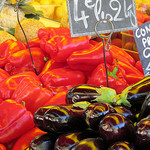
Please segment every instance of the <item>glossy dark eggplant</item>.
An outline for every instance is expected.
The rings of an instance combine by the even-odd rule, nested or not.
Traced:
[[[136,150],[135,146],[133,146],[133,144],[126,141],[120,141],[118,142],[113,143],[110,147],[109,145],[109,148],[106,150]]]
[[[99,137],[97,138],[89,138],[82,140],[77,144],[70,149],[71,150],[104,150],[104,144],[103,140]]]
[[[80,132],[72,132],[63,134],[58,137],[55,143],[55,145],[54,150],[68,150],[72,147],[74,146],[82,140],[88,138],[94,138],[99,137],[99,134],[96,132],[92,130],[88,129],[89,130],[84,130]]]
[[[87,101],[91,103],[92,101],[93,100],[99,96],[101,95],[98,93],[97,94],[96,88],[100,88],[99,87],[87,84],[80,84],[82,85],[78,85],[71,88],[67,93],[66,98],[66,102],[67,104],[71,104],[81,101]]]
[[[142,105],[142,106],[137,119],[138,122],[142,119],[147,117],[150,113],[150,93],[148,93],[143,104]]]
[[[137,120],[135,115],[137,115],[133,112],[132,111],[130,108],[122,106],[114,106],[115,111],[120,114],[124,115],[125,117],[133,122],[136,122]]]
[[[58,133],[62,133],[70,131],[75,130],[85,129],[87,126],[84,116],[84,113],[87,106],[91,103],[85,102],[81,102],[74,104],[58,105],[48,106],[39,108],[34,115],[34,121],[36,126],[40,128],[40,129],[50,133],[54,132]]]
[[[96,131],[98,130],[98,126],[101,119],[106,115],[110,113],[115,112],[114,108],[110,104],[104,103],[93,103],[91,104],[86,108],[85,113],[85,118],[86,122],[89,126],[91,128]]]
[[[147,95],[150,91],[150,76],[148,76],[144,78],[136,83],[131,85],[125,89],[123,91],[119,96],[118,94],[118,101],[116,103],[119,105],[123,104],[125,106],[133,107],[131,108],[136,110],[134,111],[139,111]]]
[[[107,115],[100,121],[99,127],[99,131],[100,137],[101,137],[107,142],[105,143],[111,144],[118,141],[122,140],[126,140],[129,141],[135,139],[133,138],[135,133],[134,130],[135,132],[134,126],[132,122],[122,115],[117,113],[111,113]]]
[[[44,125],[44,122],[43,124],[44,116],[45,112],[49,110],[51,108],[55,106],[52,106],[54,105],[50,106],[41,107],[35,112],[33,117],[35,125],[40,129],[46,132],[48,132],[50,131],[46,129],[48,128]]]
[[[48,110],[44,115],[44,123],[46,127],[49,131],[53,131],[58,133],[62,133],[74,130],[85,129],[87,126],[86,121],[85,123],[84,115],[83,115],[85,110],[81,108],[79,109],[74,109],[64,106],[57,106]]]
[[[150,149],[150,116],[147,117],[139,121],[137,124],[135,136],[135,142],[137,147],[141,150],[146,150]]]
[[[105,103],[114,104],[112,103],[116,102],[117,95],[115,90],[111,88],[105,87],[100,87],[88,84],[80,84],[82,85],[78,85],[73,87],[67,92],[66,97],[66,103],[68,104],[72,104],[77,102],[86,101],[91,103],[100,102],[107,102]]]
[[[54,135],[47,134],[43,134],[45,135],[40,135],[35,137],[31,142],[29,148],[29,150],[54,150],[54,145],[57,137],[55,136],[57,135],[52,134]]]

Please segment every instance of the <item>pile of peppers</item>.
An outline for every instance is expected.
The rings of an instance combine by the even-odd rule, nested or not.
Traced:
[[[35,136],[44,133],[39,129],[35,128],[33,117],[38,108],[49,105],[62,104],[66,104],[66,100],[65,100],[68,90],[77,85],[84,84],[90,84],[94,86],[107,86],[106,74],[106,70],[104,62],[103,47],[103,43],[95,41],[86,36],[72,38],[70,35],[70,30],[65,27],[55,28],[48,27],[39,29],[37,38],[32,40],[27,43],[22,43],[18,41],[11,40],[7,40],[0,44],[0,131],[0,148],[4,150],[6,149],[1,147],[5,147],[9,150],[8,145],[13,145],[13,150],[22,150],[30,143],[31,139],[30,134]],[[108,74],[108,80],[110,88],[116,89],[117,94],[119,94],[127,87],[143,79],[144,75],[140,61],[136,62],[132,56],[117,46],[111,45],[111,49],[109,51],[105,51]],[[28,46],[31,48],[29,52]],[[33,62],[31,56],[32,54]],[[23,140],[26,139],[26,142]]]

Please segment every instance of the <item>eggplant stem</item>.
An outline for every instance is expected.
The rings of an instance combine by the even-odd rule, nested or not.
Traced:
[[[123,104],[125,106],[131,107],[131,105],[129,101],[127,100],[127,96],[129,91],[132,87],[133,86],[129,86],[123,90],[122,93],[117,95],[117,100],[116,105],[120,105]]]

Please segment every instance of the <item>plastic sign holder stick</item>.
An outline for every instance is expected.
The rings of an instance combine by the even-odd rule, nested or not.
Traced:
[[[104,61],[106,73],[107,87],[109,87],[108,76],[107,66],[106,63],[105,50],[108,51],[110,50],[111,44],[110,46],[111,37],[114,32],[114,26],[112,22],[113,21],[111,21],[107,19],[102,19],[96,23],[95,26],[95,32],[97,35],[98,36],[101,38],[102,38],[103,42],[103,49]],[[102,34],[104,35],[98,33],[97,29],[97,25],[101,23],[105,23],[103,22],[107,23],[106,22],[110,23],[112,29],[110,33],[111,34],[106,35]]]

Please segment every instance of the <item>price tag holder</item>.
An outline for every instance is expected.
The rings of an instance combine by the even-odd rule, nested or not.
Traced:
[[[114,25],[114,32],[118,32],[128,30],[132,30],[136,28],[137,28],[137,20],[135,2],[134,0],[67,0],[67,6],[68,10],[69,22],[71,34],[72,37],[84,36],[91,35],[95,35],[94,29],[95,27],[96,22],[100,21],[102,19],[106,19],[111,21]],[[110,24],[106,23],[102,24],[99,24],[98,30],[99,34],[111,33],[111,28]]]
[[[6,1],[7,0],[0,0],[0,12],[1,12],[4,5]]]
[[[148,22],[147,22],[141,25],[135,30],[133,32],[134,36],[138,51],[139,55],[142,65],[145,76],[149,76],[150,74],[150,21]]]

